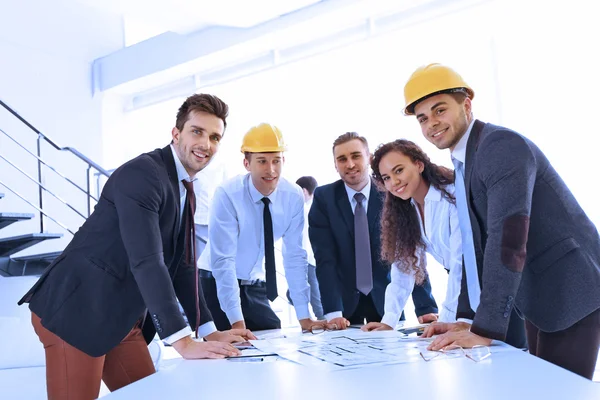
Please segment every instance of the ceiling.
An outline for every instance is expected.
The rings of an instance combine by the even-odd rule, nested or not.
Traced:
[[[184,34],[209,26],[215,25],[244,28],[253,26],[318,2],[321,0],[170,0],[72,0],[89,7],[120,15],[124,18],[126,34],[148,38],[167,31],[171,31]],[[133,40],[127,38],[128,46],[140,40],[140,37]]]

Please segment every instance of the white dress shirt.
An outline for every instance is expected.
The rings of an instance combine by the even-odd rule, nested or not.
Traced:
[[[192,181],[194,183],[194,179],[191,179],[180,160],[172,144],[170,145],[175,162],[175,163],[179,185],[180,201],[180,222],[183,214],[187,192],[182,182],[182,180]],[[169,344],[171,344],[184,337],[191,335],[192,331],[188,325],[185,328],[167,337],[163,341]],[[198,330],[198,337],[204,337],[216,331],[215,323],[211,321],[200,326]]]
[[[359,191],[357,191],[351,188],[346,184],[344,184],[348,197],[351,207],[353,214],[354,214],[357,203],[356,199],[354,198],[355,194],[360,192],[365,196],[365,200],[363,205],[366,213],[368,210],[368,205],[371,187],[371,179],[369,178],[367,183],[365,187]]]
[[[222,309],[232,324],[243,319],[238,280],[265,280],[264,253],[264,236],[263,221],[264,203],[260,200],[264,197],[253,185],[250,174],[233,177],[217,188],[211,206],[209,229],[210,264],[216,281],[218,298]],[[268,196],[273,224],[273,233],[274,241],[283,238],[283,263],[286,277],[298,319],[309,318],[309,287],[307,279],[307,264],[306,253],[302,244],[303,231],[305,223],[303,194],[299,186],[280,176],[276,190]]]
[[[459,141],[451,153],[452,158],[456,159],[462,162],[464,166],[466,159],[466,149],[469,137],[473,127],[475,120],[473,119],[464,135]]]
[[[313,250],[310,242],[308,230],[309,230],[308,221],[308,215],[312,204],[312,200],[310,200],[304,204],[304,215],[305,221],[303,231],[303,247],[306,251],[307,255],[307,263],[313,266],[316,266],[316,262],[314,256]]]
[[[445,322],[456,322],[456,313],[461,286],[462,270],[462,242],[458,219],[458,212],[456,206],[443,197],[442,192],[431,185],[424,201],[424,226],[419,209],[413,199],[412,203],[419,216],[422,238],[426,246],[425,251],[430,254],[443,266],[449,270],[446,298],[442,306],[439,320]],[[402,312],[415,284],[414,275],[401,272],[395,262],[391,268],[391,283],[386,287],[384,314],[381,322],[393,327],[397,324]],[[454,185],[449,185],[445,188],[450,194],[454,194]],[[425,257],[425,254],[417,254],[418,258]]]
[[[357,191],[351,188],[345,183],[344,184],[345,189],[350,203],[353,214],[354,214],[357,205],[357,201],[354,197],[356,193],[361,193],[365,196],[364,205],[365,212],[368,212],[368,206],[370,194],[371,186],[371,179],[369,178],[367,183],[365,187],[359,191]],[[343,317],[343,312],[340,310],[336,311],[333,311],[324,315],[324,317],[328,322],[335,318],[339,318]]]

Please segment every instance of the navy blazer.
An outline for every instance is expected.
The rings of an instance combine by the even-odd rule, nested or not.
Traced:
[[[339,180],[333,183],[321,186],[315,190],[313,202],[309,214],[309,235],[316,262],[316,269],[324,312],[342,311],[345,318],[351,316],[357,308],[361,293],[356,289],[356,268],[354,236],[354,216],[343,181]],[[383,203],[383,194],[377,190],[375,182],[371,182],[371,188],[367,210],[370,235],[373,281],[373,288],[370,295],[379,314],[383,317],[385,290],[390,280],[390,265],[380,260],[381,241],[380,236],[381,230],[380,219]],[[422,286],[416,285],[412,294],[417,316],[438,312],[437,305],[431,293],[431,287],[427,279]]]
[[[40,317],[42,325],[68,343],[93,357],[104,355],[120,343],[137,321],[149,311],[142,331],[148,343],[157,331],[162,339],[186,327],[177,303],[178,298],[190,323],[196,322],[195,293],[195,280],[196,266],[183,263],[184,234],[180,226],[180,193],[175,163],[170,146],[141,155],[118,168],[108,180],[93,213],[80,228],[64,251],[45,272],[19,303],[29,302],[30,309]],[[199,287],[200,315],[202,324],[212,320]]]
[[[479,276],[482,286],[480,304],[475,315],[471,331],[489,338],[504,340],[507,330],[511,311],[515,306],[521,315],[543,331],[554,332],[568,328],[600,307],[600,238],[596,229],[549,161],[536,145],[526,138],[511,130],[476,120],[468,140],[465,167],[465,182]],[[461,292],[459,310],[469,309],[464,300],[469,298]]]

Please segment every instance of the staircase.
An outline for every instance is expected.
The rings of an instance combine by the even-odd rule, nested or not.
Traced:
[[[10,134],[0,126],[0,189],[4,193],[0,193],[0,277],[31,275],[40,275],[61,253],[68,240],[60,240],[50,247],[43,245],[44,251],[35,252],[34,246],[48,240],[61,238],[66,234],[65,239],[69,239],[90,214],[98,199],[103,180],[109,178],[110,173],[74,148],[59,146],[36,128],[0,99],[0,125],[7,125],[12,129]],[[63,158],[69,162],[73,157],[81,164],[82,169],[60,162]],[[12,209],[30,211],[35,209],[36,213],[5,212]],[[12,225],[22,221],[32,221],[27,224]],[[61,233],[48,233],[47,228],[58,231]],[[54,160],[57,164],[49,165],[48,159]],[[68,174],[62,173],[59,169],[68,169]],[[81,184],[81,177],[82,170],[85,178]],[[31,248],[30,252],[19,253]],[[28,233],[35,229],[38,232]],[[51,221],[51,227],[46,224]],[[37,229],[32,227],[39,224]],[[66,193],[64,187],[69,188]]]
[[[0,238],[0,276],[6,276],[33,275],[39,275],[61,252],[44,253],[21,257],[13,257],[14,254],[46,240],[59,238],[63,236],[62,234],[46,233],[29,233],[29,234]],[[0,230],[14,223],[34,218],[35,214],[17,213],[8,213],[0,212]],[[4,197],[4,193],[0,193],[0,200]]]

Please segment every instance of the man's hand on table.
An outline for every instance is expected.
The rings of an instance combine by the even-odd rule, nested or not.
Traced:
[[[433,342],[428,346],[428,350],[437,351],[451,345],[459,346],[463,348],[471,348],[478,345],[485,346],[490,346],[492,342],[492,339],[483,337],[466,330],[459,331],[449,331],[435,338]]]
[[[361,327],[361,330],[366,332],[375,331],[391,330],[394,329],[390,326],[386,324],[378,322],[370,322],[365,325]]]
[[[336,317],[338,318],[334,318],[329,321],[328,322],[329,325],[335,325],[334,329],[339,330],[345,330],[346,328],[350,326],[350,322],[345,318],[341,317]]]
[[[230,344],[218,341],[198,342],[193,340],[189,335],[173,343],[172,345],[179,354],[185,359],[220,359],[231,356],[236,356],[241,355],[241,352]]]
[[[208,341],[216,341],[228,343],[244,342],[248,340],[256,340],[255,336],[250,330],[246,329],[233,329],[225,331],[216,331],[204,337]]]
[[[465,322],[448,323],[440,322],[435,322],[426,327],[422,335],[423,338],[427,338],[431,337],[435,335],[439,335],[443,334],[447,332],[468,331],[471,325]]]
[[[436,322],[438,321],[438,315],[433,313],[428,313],[430,314],[425,314],[418,317],[418,321],[420,325],[421,324]]]
[[[303,332],[312,332],[316,330],[338,330],[337,326],[330,321],[329,322],[322,320],[313,320],[309,318],[299,320]]]

